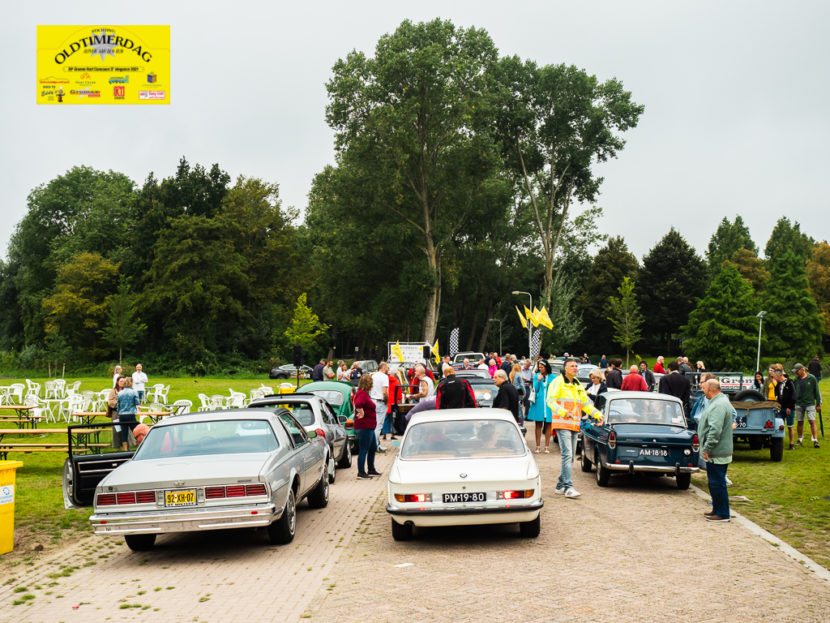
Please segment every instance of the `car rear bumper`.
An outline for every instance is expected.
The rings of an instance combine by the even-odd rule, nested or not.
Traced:
[[[640,472],[672,474],[681,473],[692,473],[700,471],[698,467],[669,466],[639,465],[632,461],[627,463],[614,464],[603,464],[604,467],[611,471],[615,471],[635,473]]]
[[[273,504],[251,504],[249,505],[207,509],[167,510],[126,513],[94,513],[90,518],[94,534],[103,535],[152,534],[269,526],[280,514]]]
[[[544,504],[543,499],[524,506],[504,506],[494,507],[472,506],[441,509],[401,508],[397,506],[387,505],[386,509],[396,523],[404,524],[408,523],[422,527],[443,526],[499,524],[532,521],[538,516]]]

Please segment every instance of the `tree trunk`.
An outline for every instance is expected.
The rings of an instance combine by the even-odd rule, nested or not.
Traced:
[[[424,319],[422,336],[424,341],[430,344],[434,344],[440,306],[441,292],[441,262],[440,253],[435,244],[429,231],[427,231],[425,252],[427,256],[428,263],[428,267],[432,277],[432,282],[427,297],[427,306]]]

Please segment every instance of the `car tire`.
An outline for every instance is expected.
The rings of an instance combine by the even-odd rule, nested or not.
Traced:
[[[328,473],[328,478],[329,484],[334,484],[336,477],[336,466],[335,461],[333,457],[333,448],[327,456],[326,461],[326,470]]]
[[[350,444],[347,438],[344,444],[343,450],[341,454],[341,457],[338,463],[338,467],[343,468],[350,468],[352,465],[352,456]]]
[[[156,538],[156,534],[137,534],[133,535],[125,535],[125,541],[127,545],[132,551],[141,552],[150,550],[154,545]]]
[[[399,524],[392,519],[392,533],[394,541],[408,541],[412,539],[413,535],[413,524]]]
[[[761,402],[765,400],[765,399],[762,393],[756,390],[752,389],[748,389],[737,392],[732,400],[739,402]]]
[[[676,482],[678,490],[688,490],[691,483],[691,473],[681,473],[676,476]]]
[[[606,487],[609,485],[610,475],[610,471],[602,465],[598,452],[595,456],[596,474],[596,479],[598,486],[602,487]]]
[[[289,490],[287,501],[280,519],[274,522],[267,527],[267,531],[269,540],[272,544],[287,544],[291,542],[295,536],[296,526],[296,503],[293,490]]]
[[[527,522],[520,522],[519,526],[520,528],[520,536],[523,538],[535,538],[539,536],[540,532],[540,513],[535,519]]]
[[[73,471],[72,458],[70,457],[65,460],[62,472],[62,485],[65,508],[71,508],[75,507],[75,503],[72,497],[73,493]]]
[[[763,447],[763,440],[761,437],[753,435],[748,437],[749,446],[751,450],[761,450]]]
[[[592,463],[588,458],[584,448],[580,460],[581,471],[586,473],[591,471],[592,467]]]
[[[330,477],[327,467],[314,489],[307,496],[308,503],[311,508],[323,508],[328,505]],[[327,466],[331,462],[327,460]]]
[[[770,457],[771,461],[775,462],[779,462],[783,459],[784,442],[784,438],[772,438],[770,448]]]

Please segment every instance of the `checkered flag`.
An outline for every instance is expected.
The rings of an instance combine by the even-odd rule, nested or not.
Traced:
[[[449,356],[453,359],[458,352],[459,348],[458,344],[459,338],[459,328],[454,328],[450,334],[449,345]]]
[[[541,328],[537,328],[532,334],[531,343],[531,359],[535,358],[539,355],[541,348]]]

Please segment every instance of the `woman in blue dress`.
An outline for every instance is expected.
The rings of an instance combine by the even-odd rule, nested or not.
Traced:
[[[527,421],[535,421],[535,432],[536,448],[535,453],[539,453],[542,433],[544,430],[545,442],[544,452],[549,453],[551,434],[552,413],[546,402],[546,396],[547,388],[554,378],[551,367],[548,361],[542,360],[538,362],[537,371],[533,379],[533,387],[535,394],[535,399],[528,412]]]

